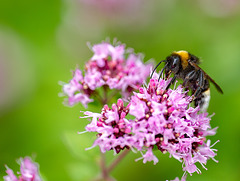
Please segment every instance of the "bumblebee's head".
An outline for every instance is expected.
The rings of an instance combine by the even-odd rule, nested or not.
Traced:
[[[165,71],[166,77],[169,77],[171,73],[175,74],[179,71],[181,63],[181,59],[179,55],[173,54],[168,57],[167,58],[167,63],[166,63],[167,65],[165,69]]]

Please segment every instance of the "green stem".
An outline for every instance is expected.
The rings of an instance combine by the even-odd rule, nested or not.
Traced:
[[[112,99],[112,98],[116,96],[119,91],[120,90],[116,90],[112,92],[113,93],[109,95],[108,101],[110,102]]]
[[[102,170],[102,177],[105,181],[106,180],[108,179],[108,171],[106,165],[106,161],[105,154],[100,151],[101,155],[100,166]]]
[[[104,163],[101,159],[101,164],[100,164],[102,171],[101,175],[99,175],[96,179],[95,177],[94,181],[114,181],[114,179],[109,176],[109,173],[119,164],[122,159],[123,161],[123,157],[124,159],[125,157],[130,151],[131,150],[127,149],[125,150],[112,162],[108,168],[106,166],[105,157],[104,153],[101,153],[102,159],[104,156]]]
[[[105,154],[101,152],[101,151],[100,149],[101,155],[101,159],[100,164],[102,171],[102,178],[107,181],[110,180],[109,175],[109,173],[107,169],[106,163],[106,159]],[[108,88],[105,84],[103,87],[103,98],[101,98],[102,107],[103,106],[106,104],[107,104],[107,94]]]
[[[107,169],[106,163],[106,159],[105,154],[100,151],[101,152],[101,156],[100,165],[102,171],[100,179],[99,177],[95,180],[100,180],[102,179],[106,181],[113,181],[113,180],[109,175],[109,174],[119,163],[129,152],[129,149],[125,150],[111,163],[111,164]],[[115,91],[111,94],[109,98],[107,92],[108,94],[109,87],[105,85],[103,87],[103,97],[101,97],[99,93],[96,90],[95,94],[102,104],[102,106],[103,106],[108,103],[108,101],[112,99],[117,93],[117,91]]]
[[[107,171],[109,173],[114,169],[125,156],[129,153],[130,149],[127,149],[123,151],[112,163],[108,168]]]
[[[108,99],[107,93],[109,89],[107,85],[104,85],[103,88],[103,97],[102,101],[103,107],[106,103],[107,105]]]
[[[99,102],[103,103],[103,100],[101,96],[97,90],[94,90],[93,94],[92,95],[96,97],[98,101],[101,101]]]

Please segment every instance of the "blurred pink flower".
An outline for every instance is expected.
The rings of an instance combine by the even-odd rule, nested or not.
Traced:
[[[201,8],[205,11],[205,13],[211,16],[216,17],[225,17],[233,15],[239,12],[240,8],[240,1],[238,0],[210,0],[212,1],[206,0],[198,0],[199,3]]]
[[[6,172],[8,175],[3,177],[4,181],[18,181],[18,178],[17,178],[12,170],[6,166],[7,169]]]
[[[6,173],[9,175],[4,176],[4,181],[40,181],[42,180],[39,175],[38,164],[33,162],[32,161],[29,157],[25,157],[23,160],[21,157],[20,162],[20,172],[17,173],[20,174],[18,178],[17,177],[10,168],[6,167],[7,168]]]
[[[94,41],[101,38],[105,32],[113,29],[117,31],[125,30],[132,33],[141,31],[146,27],[154,26],[154,19],[160,20],[155,16],[156,12],[156,7],[158,7],[157,12],[161,11],[168,2],[157,1],[151,0],[146,1],[144,0],[62,0],[65,6],[64,10],[62,14],[62,20],[60,25],[57,31],[57,40],[62,48],[70,54],[68,55],[77,59],[81,56],[87,55],[85,50],[83,46],[82,47],[82,42],[87,41]]]
[[[104,13],[109,15],[112,14],[117,14],[115,13],[121,14],[119,15],[129,12],[132,8],[132,10],[139,6],[143,3],[142,0],[120,0],[122,1],[116,0],[79,0],[85,5],[94,8],[104,14]]]
[[[25,158],[21,160],[21,164],[20,171],[21,176],[19,177],[20,179],[18,180],[27,181],[41,181],[41,179],[39,175],[38,166],[36,163],[32,162],[32,161],[29,157],[25,157]]]

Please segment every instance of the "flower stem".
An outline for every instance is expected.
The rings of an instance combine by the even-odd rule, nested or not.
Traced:
[[[109,174],[106,164],[106,160],[105,153],[102,153],[100,149],[101,157],[100,165],[102,170],[102,178],[107,181],[107,180],[111,179],[109,178]],[[107,102],[108,101],[107,99],[107,95],[108,87],[104,85],[103,88],[103,99],[102,97],[101,101],[103,107]]]
[[[92,94],[94,96],[98,99],[98,102],[99,100],[102,104],[102,101],[103,103],[102,98],[97,90],[94,90]]]
[[[120,90],[116,90],[111,93],[113,94],[110,94],[108,98],[108,102],[111,102],[112,98],[114,98],[117,94],[119,91]]]
[[[103,94],[102,105],[105,106],[103,105],[107,104],[108,100],[108,95],[107,97],[108,90],[108,86],[104,85],[103,88]]]
[[[125,156],[129,153],[130,149],[127,149],[123,151],[111,164],[107,169],[107,172],[110,173],[118,164]]]
[[[106,161],[105,154],[100,151],[101,155],[100,165],[102,172],[102,178],[106,180],[108,179],[108,171],[106,167]]]
[[[118,156],[119,157],[115,159],[108,168],[106,167],[105,154],[101,152],[101,160],[100,164],[102,171],[101,175],[100,175],[93,180],[94,181],[114,181],[114,179],[109,176],[109,174],[120,162],[129,152],[129,149],[125,150]]]
[[[127,149],[123,151],[111,164],[107,169],[106,163],[106,159],[105,154],[101,152],[101,150],[100,149],[101,155],[100,166],[102,171],[101,175],[102,179],[104,179],[106,181],[110,181],[114,180],[110,177],[109,178],[109,174],[119,163],[129,152],[129,149]],[[103,86],[103,99],[102,97],[101,102],[103,106],[107,103],[109,99],[108,98],[108,94],[107,94],[109,89],[108,86]],[[113,96],[117,94],[116,93],[115,91],[110,97],[111,100]]]

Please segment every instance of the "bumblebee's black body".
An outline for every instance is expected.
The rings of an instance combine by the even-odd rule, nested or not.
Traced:
[[[179,52],[174,52],[164,60],[162,60],[166,63],[160,74],[159,79],[165,68],[165,75],[167,79],[171,74],[174,74],[173,78],[169,84],[166,89],[168,89],[173,82],[177,79],[182,79],[183,81],[183,86],[187,88],[192,90],[192,95],[195,102],[195,106],[199,105],[201,110],[206,110],[208,106],[208,103],[210,99],[210,91],[209,86],[210,88],[209,81],[211,81],[212,82],[220,93],[223,93],[222,90],[211,77],[204,72],[198,65],[200,63],[199,58],[185,51],[177,51]],[[154,72],[159,65],[162,61],[161,61],[155,68],[153,72]]]

